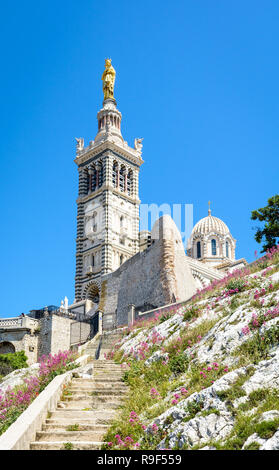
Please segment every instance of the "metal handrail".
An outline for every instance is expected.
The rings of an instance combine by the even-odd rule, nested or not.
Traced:
[[[99,358],[102,344],[102,337],[101,335],[100,339],[97,349],[96,348],[95,359],[98,360]]]

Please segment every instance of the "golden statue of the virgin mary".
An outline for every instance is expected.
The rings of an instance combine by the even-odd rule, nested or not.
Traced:
[[[106,59],[105,62],[105,70],[102,75],[103,86],[104,100],[111,99],[115,100],[114,99],[114,86],[116,73],[115,70],[111,64],[111,59]]]

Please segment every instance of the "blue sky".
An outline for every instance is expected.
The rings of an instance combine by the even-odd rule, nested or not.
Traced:
[[[141,171],[140,196],[143,203],[185,203],[194,205],[194,223],[207,214],[207,200],[212,200],[212,213],[226,222],[237,241],[237,256],[252,261],[259,246],[254,240],[253,223],[250,219],[251,210],[266,205],[267,198],[278,193],[279,104],[278,89],[279,3],[275,0],[222,1],[218,0],[150,1],[133,2],[124,0],[100,2],[94,0],[2,2],[0,35],[2,72],[0,77],[1,109],[1,181],[0,190],[1,212],[1,301],[0,316],[7,317],[51,304],[58,305],[66,294],[72,302],[74,294],[77,175],[74,137],[84,136],[86,144],[96,136],[96,114],[102,104],[101,76],[105,57],[111,57],[117,73],[115,93],[119,109],[122,113],[122,134],[131,145],[136,137],[144,137],[143,157],[145,161]]]

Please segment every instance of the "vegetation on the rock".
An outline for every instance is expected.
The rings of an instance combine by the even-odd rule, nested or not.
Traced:
[[[249,266],[229,274],[219,281],[215,281],[194,296],[190,302],[159,310],[153,318],[140,322],[123,332],[123,338],[115,345],[108,358],[112,358],[118,363],[125,363],[130,367],[125,371],[124,380],[129,386],[129,393],[119,416],[110,427],[105,438],[105,448],[116,449],[156,449],[171,448],[198,449],[206,445],[218,449],[261,449],[278,432],[279,443],[279,423],[277,417],[262,420],[262,415],[267,412],[279,411],[279,399],[277,390],[279,379],[279,315],[279,246],[270,250],[267,254]],[[274,380],[263,381],[266,373],[275,374]],[[248,440],[254,433],[257,438]],[[203,437],[203,429],[207,430]]]
[[[1,393],[1,384],[0,387],[0,435],[5,432],[8,428],[20,415],[49,383],[53,380],[54,377],[63,373],[75,367],[73,362],[76,356],[70,351],[64,351],[54,355],[42,356],[40,360],[40,366],[38,375],[34,376],[29,376],[24,379],[24,385],[16,387],[13,389],[8,389],[5,393]]]
[[[0,378],[5,376],[15,370],[23,368],[28,367],[27,360],[27,358],[24,351],[19,351],[17,352],[4,354],[0,354]]]

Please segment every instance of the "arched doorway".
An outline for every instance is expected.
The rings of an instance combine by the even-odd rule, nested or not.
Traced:
[[[97,285],[96,284],[92,284],[88,286],[86,293],[86,299],[90,300],[94,303],[96,304],[99,303],[99,289]]]
[[[14,353],[15,352],[15,348],[13,344],[5,341],[0,343],[0,354]]]

